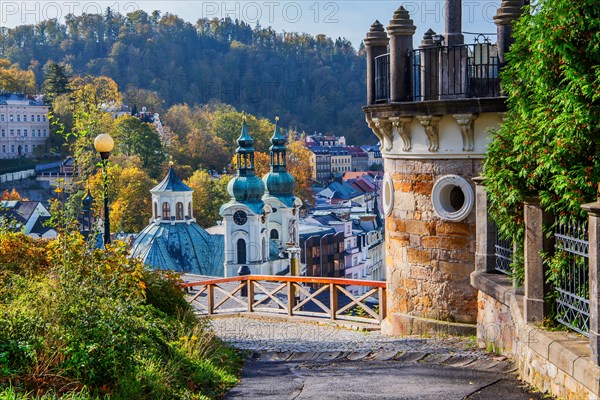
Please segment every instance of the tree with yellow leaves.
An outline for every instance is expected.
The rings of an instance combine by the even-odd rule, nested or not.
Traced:
[[[8,92],[30,94],[32,94],[36,92],[35,76],[33,71],[28,71],[22,70],[16,65],[14,65],[8,60],[0,58],[0,90]]]

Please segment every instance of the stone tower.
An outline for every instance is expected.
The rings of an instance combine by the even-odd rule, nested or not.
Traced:
[[[505,99],[500,90],[498,73],[510,40],[510,24],[517,16],[523,2],[505,0],[498,11],[498,46],[481,37],[472,45],[463,44],[460,0],[446,0],[446,32],[441,36],[429,29],[417,48],[413,48],[415,27],[407,11],[402,6],[395,12],[386,32],[378,21],[373,24],[364,41],[367,52],[367,106],[363,107],[368,125],[380,140],[385,172],[383,186],[383,208],[386,215],[386,255],[388,294],[388,315],[383,328],[387,333],[400,334],[428,331],[442,331],[454,333],[474,333],[477,312],[476,291],[470,284],[469,275],[474,270],[475,224],[473,178],[480,175],[488,139],[487,129],[498,127],[506,108]]]

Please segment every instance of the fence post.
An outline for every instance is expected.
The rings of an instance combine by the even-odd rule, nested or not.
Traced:
[[[207,309],[208,315],[212,315],[214,312],[214,288],[212,284],[207,285],[207,300],[208,304],[207,305]]]
[[[548,308],[545,299],[547,291],[545,272],[545,266],[543,261],[542,252],[549,253],[553,251],[553,238],[547,238],[543,231],[543,227],[553,223],[553,219],[552,215],[542,210],[538,196],[527,197],[524,203],[525,236],[524,249],[524,261],[525,275],[524,290],[525,298],[524,300],[525,318],[527,322],[541,322],[548,313]]]
[[[386,297],[386,289],[380,287],[378,291],[379,303],[379,311],[380,323],[385,319],[386,315],[387,300]]]
[[[595,202],[581,206],[588,214],[588,236],[589,245],[588,250],[589,272],[589,293],[590,305],[589,338],[591,354],[590,358],[596,365],[600,365],[600,290],[598,280],[600,276],[600,270],[599,247],[598,240],[600,240],[600,202]]]
[[[293,316],[293,310],[295,306],[295,299],[296,301],[294,283],[290,281],[287,284],[288,305],[288,316]]]
[[[253,312],[254,296],[254,284],[252,280],[247,278],[246,282],[247,288],[247,296],[248,312]]]
[[[495,236],[494,223],[491,221],[488,210],[488,199],[486,190],[484,185],[485,179],[480,176],[472,179],[475,184],[475,197],[476,203],[475,207],[476,215],[476,238],[475,261],[475,269],[477,273],[490,273],[495,271]]]
[[[330,310],[331,314],[330,316],[331,320],[336,320],[336,313],[338,309],[338,299],[337,288],[336,284],[330,283]]]

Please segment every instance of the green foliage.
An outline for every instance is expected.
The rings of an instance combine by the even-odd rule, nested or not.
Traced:
[[[20,234],[0,233],[0,398],[28,398],[45,394],[48,400],[68,393],[74,399],[110,398],[119,399],[218,398],[237,381],[236,375],[240,365],[240,357],[223,346],[213,335],[206,323],[197,320],[185,298],[176,275],[146,270],[139,261],[127,258],[127,246],[118,242],[107,250],[94,250],[77,234],[61,234],[58,239],[47,241],[34,240]]]
[[[540,0],[527,9],[514,28],[515,43],[507,57],[507,64],[502,74],[503,89],[508,95],[509,110],[500,130],[493,133],[484,168],[487,189],[490,197],[492,215],[498,224],[501,234],[519,244],[523,243],[524,232],[523,219],[523,202],[529,194],[539,194],[542,207],[565,220],[569,216],[583,216],[581,204],[595,200],[600,173],[600,131],[600,17],[596,1],[586,0],[575,4],[568,0]],[[517,275],[522,274],[522,246],[518,248],[515,266]]]
[[[69,76],[65,65],[50,61],[45,67],[44,76],[44,82],[42,88],[42,92],[44,95],[44,101],[48,104],[52,104],[56,97],[69,92],[68,83],[69,85]]]
[[[165,159],[161,142],[158,133],[150,124],[143,122],[138,118],[126,115],[117,120],[115,136],[116,150],[122,154],[127,156],[138,155],[142,162],[142,167],[149,172],[150,176],[157,178],[159,174],[161,165]]]
[[[123,88],[134,87],[158,93],[168,107],[174,104],[205,104],[217,100],[253,114],[271,118],[276,114],[291,127],[313,133],[314,129],[346,136],[350,142],[364,142],[372,138],[363,120],[361,107],[364,103],[366,62],[363,55],[357,53],[349,41],[341,38],[333,40],[323,35],[314,36],[302,33],[279,33],[270,28],[252,27],[246,23],[229,19],[200,19],[194,25],[172,14],[148,13],[140,10],[123,16],[108,9],[104,15],[71,15],[62,23],[55,20],[42,21],[34,25],[25,25],[0,32],[0,46],[5,56],[25,69],[34,63],[44,63],[48,60],[67,60],[75,75],[103,75],[111,77]],[[139,103],[142,97],[132,91],[127,97],[139,108],[156,105],[155,98],[149,99],[148,104]],[[41,83],[41,72],[37,73],[37,82]]]

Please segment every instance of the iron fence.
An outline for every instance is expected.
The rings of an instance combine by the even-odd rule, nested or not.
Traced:
[[[590,305],[589,298],[589,263],[588,252],[589,248],[587,220],[580,220],[571,218],[562,224],[557,218],[555,222],[555,252],[559,253],[560,266],[556,272],[559,276],[555,280],[554,289],[556,296],[556,320],[563,325],[586,336],[589,336]]]
[[[389,53],[381,55],[375,58],[375,101],[378,103],[384,102],[388,102],[390,98],[390,57]]]
[[[412,69],[412,96],[414,101],[433,100],[440,100],[456,98],[469,98],[496,97],[500,95],[499,69],[499,62],[496,45],[485,40],[480,43],[450,46],[439,46],[416,49],[410,53]],[[390,101],[390,53],[375,57],[375,103],[386,103]]]
[[[497,228],[495,226],[495,270],[502,273],[507,275],[511,275],[512,271],[513,253],[513,244],[511,240],[502,238]]]

